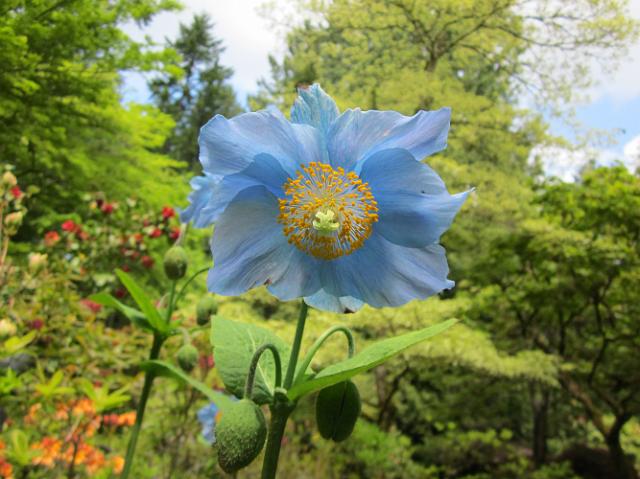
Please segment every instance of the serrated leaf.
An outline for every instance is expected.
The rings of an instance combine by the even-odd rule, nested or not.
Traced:
[[[222,410],[234,402],[228,395],[214,390],[192,377],[173,365],[167,362],[159,360],[150,360],[142,363],[141,368],[146,371],[152,371],[156,376],[173,378],[188,384],[200,392],[217,405]]]
[[[213,347],[216,366],[227,389],[233,394],[239,398],[243,396],[246,379],[253,354],[263,344],[270,343],[274,345],[280,354],[283,378],[289,361],[290,347],[270,331],[250,324],[228,320],[218,316],[212,317],[210,341]],[[266,352],[261,356],[256,373],[253,391],[253,399],[258,405],[270,403],[273,396],[276,372],[275,371],[275,363],[270,352]]]
[[[122,303],[110,294],[103,292],[92,295],[88,298],[93,301],[104,306],[113,308],[118,310],[130,320],[132,324],[143,329],[153,331],[153,329],[146,318],[143,313]]]
[[[351,358],[329,366],[321,371],[312,379],[295,384],[288,392],[289,399],[294,400],[302,396],[324,388],[345,380],[375,367],[410,347],[447,330],[456,323],[458,319],[451,319],[423,329],[380,341],[366,348]]]
[[[169,327],[163,319],[158,311],[154,306],[151,300],[137,283],[133,279],[129,274],[121,270],[117,269],[116,274],[124,286],[128,291],[153,329],[161,333],[166,333]]]

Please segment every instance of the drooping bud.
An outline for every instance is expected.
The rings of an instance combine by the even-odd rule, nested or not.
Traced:
[[[188,258],[184,249],[179,246],[172,246],[166,253],[164,257],[164,270],[167,277],[172,280],[176,280],[181,279],[185,275],[188,263]]]
[[[348,438],[352,433],[361,410],[361,402],[359,393],[354,383],[349,380],[333,385],[321,390],[317,396],[316,405],[316,419],[319,432],[323,438],[332,440],[336,442],[340,442]]]
[[[218,458],[220,467],[226,472],[231,474],[248,465],[257,457],[263,448],[267,433],[267,428],[264,416],[259,406],[249,399],[242,399],[223,410],[216,432],[218,447]]]
[[[216,299],[211,295],[206,295],[199,300],[196,306],[196,314],[197,324],[201,326],[206,325],[209,321],[211,316],[217,314],[218,307]]]
[[[198,361],[199,354],[197,348],[190,343],[185,344],[178,350],[176,358],[179,365],[185,372],[189,372],[193,370]]]

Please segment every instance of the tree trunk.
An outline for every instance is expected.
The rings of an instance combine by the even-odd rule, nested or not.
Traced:
[[[541,466],[546,462],[548,449],[547,448],[548,423],[549,391],[543,386],[539,386],[534,384],[530,384],[530,394],[533,418],[533,434],[532,441],[533,457],[536,468]]]
[[[626,413],[621,416],[617,416],[613,425],[606,438],[606,442],[610,455],[612,471],[617,479],[637,479],[638,476],[632,462],[625,453],[620,442],[620,434],[625,423],[631,418]]]

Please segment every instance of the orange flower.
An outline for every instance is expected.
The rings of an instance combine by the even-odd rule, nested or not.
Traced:
[[[112,468],[114,473],[119,475],[122,471],[123,470],[125,461],[123,460],[125,459],[120,456],[116,456],[112,458]]]

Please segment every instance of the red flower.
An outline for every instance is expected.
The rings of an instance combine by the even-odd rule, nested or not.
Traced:
[[[132,271],[131,270],[130,266],[126,264],[123,264],[120,269],[123,271],[128,272]]]
[[[14,199],[19,199],[23,194],[23,193],[18,185],[12,187],[10,191]]]
[[[102,307],[101,305],[89,299],[86,298],[79,301],[85,307],[95,314],[99,313],[101,311]]]
[[[101,210],[104,214],[108,214],[107,215],[112,213],[114,209],[114,205],[111,203],[104,203],[101,208]]]
[[[168,220],[166,219],[172,218],[175,214],[175,213],[174,209],[169,206],[164,206],[162,209],[162,215],[163,219]]]
[[[143,240],[143,235],[141,233],[137,233],[133,235],[136,242],[137,243],[141,243]]]
[[[38,318],[33,320],[29,323],[28,327],[33,330],[39,330],[43,328],[44,326],[44,322],[42,319]]]
[[[124,298],[127,294],[127,290],[121,287],[119,288],[118,288],[114,291],[114,295],[118,298]]]
[[[147,255],[143,255],[145,256],[142,256],[140,261],[143,266],[148,269],[151,269],[154,265],[154,259]]]
[[[169,237],[172,241],[176,241],[179,238],[180,234],[180,227],[173,227],[169,233]]]
[[[162,230],[158,228],[154,228],[149,234],[149,237],[153,238],[157,238],[161,236],[162,234]]]
[[[59,234],[55,231],[50,231],[45,234],[44,238],[44,242],[46,246],[51,246],[58,242],[60,238]]]
[[[72,232],[74,232],[78,230],[79,226],[72,220],[66,220],[66,221],[62,223],[61,227],[63,231]]]

